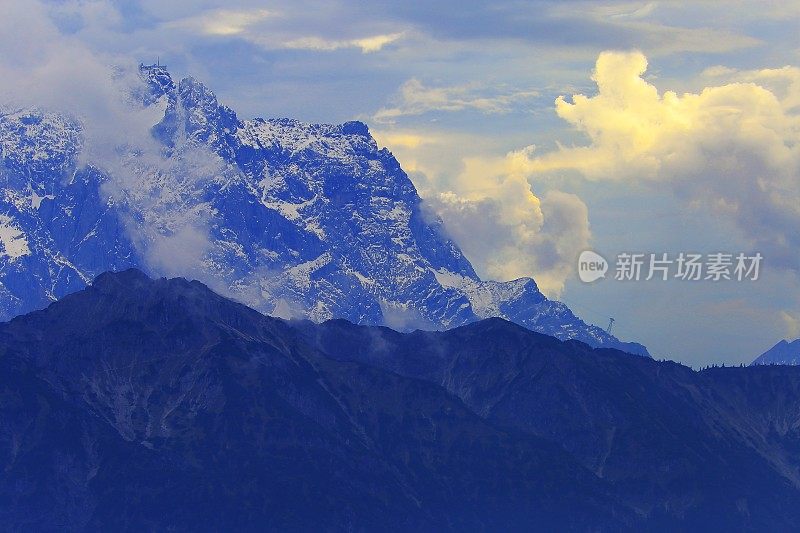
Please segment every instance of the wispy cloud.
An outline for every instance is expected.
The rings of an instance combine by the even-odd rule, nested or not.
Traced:
[[[17,53],[0,55],[0,105],[11,103],[21,109],[34,109],[43,114],[42,121],[58,120],[54,116],[66,116],[80,123],[76,152],[78,168],[89,167],[102,171],[105,177],[100,189],[102,195],[113,198],[120,211],[120,222],[131,240],[145,259],[145,265],[155,272],[171,275],[189,275],[208,280],[201,268],[213,246],[209,231],[213,213],[203,200],[202,187],[229,169],[208,147],[187,145],[177,149],[169,158],[164,155],[163,145],[152,136],[152,127],[164,117],[165,100],[146,107],[140,104],[144,83],[131,59],[96,53],[73,34],[62,34],[49,15],[49,3],[33,1],[6,10],[0,20],[0,50],[15,50]],[[10,230],[3,231],[0,221],[0,253],[10,254],[9,242],[18,252],[21,245]],[[109,66],[120,59],[128,59],[115,70]]]
[[[606,35],[603,42],[596,43],[606,48],[628,48],[635,47],[646,51],[649,55],[656,56],[688,52],[705,53],[724,53],[756,46],[763,43],[758,38],[729,29],[709,26],[698,26],[691,24],[674,23],[670,21],[670,5],[656,2],[619,2],[615,3],[590,4],[579,10],[569,3],[561,4],[550,8],[548,12],[551,17],[578,24],[581,20],[594,28],[598,35]],[[613,34],[619,35],[619,39],[615,44]],[[700,21],[709,14],[698,15]],[[703,9],[700,4],[696,9]]]
[[[640,19],[648,16],[655,11],[658,5],[656,2],[649,2],[645,3],[639,2],[627,2],[620,4],[614,4],[599,6],[595,12],[602,13],[611,18],[624,19]]]
[[[320,37],[306,37],[288,40],[282,43],[283,48],[308,50],[331,51],[346,48],[355,48],[359,49],[364,53],[368,53],[380,51],[385,46],[399,40],[404,36],[404,32],[397,32],[395,33],[374,35],[362,38],[339,40]]]
[[[526,100],[539,96],[539,92],[534,90],[499,92],[488,87],[474,84],[438,87],[428,87],[415,77],[403,83],[395,97],[393,106],[383,108],[374,114],[373,119],[380,122],[390,121],[400,116],[417,115],[433,111],[461,111],[467,109],[471,109],[490,114],[509,112],[515,102]]]
[[[395,32],[370,34],[363,37],[343,38],[324,35],[296,36],[303,26],[303,18],[298,16],[292,11],[283,11],[263,9],[210,9],[195,15],[166,22],[162,25],[169,29],[180,29],[207,36],[228,37],[236,37],[268,49],[295,49],[321,51],[331,51],[349,48],[359,49],[364,53],[378,52],[386,46],[403,38],[406,32]]]
[[[197,15],[182,19],[171,21],[165,24],[165,28],[180,28],[195,31],[205,35],[220,36],[236,36],[245,35],[248,29],[254,25],[267,19],[276,16],[275,12],[264,9],[240,10],[216,9],[203,12]]]

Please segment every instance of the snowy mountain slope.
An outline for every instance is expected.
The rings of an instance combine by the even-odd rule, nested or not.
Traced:
[[[774,346],[762,354],[751,363],[751,365],[800,365],[800,338],[793,341],[782,340]]]
[[[75,161],[81,148],[81,130],[78,124],[63,117],[32,111],[20,111],[0,116],[0,149],[3,163],[0,167],[0,295],[0,317],[8,318],[23,311],[38,307],[65,294],[82,288],[99,271],[124,268],[136,263],[131,243],[122,227],[112,199],[102,197],[100,187],[105,178],[91,167],[79,168]]]
[[[610,346],[646,355],[642,345],[623,343],[596,327],[585,324],[563,304],[545,299],[531,278],[504,283],[480,280],[459,247],[447,237],[441,223],[425,212],[415,188],[390,151],[378,147],[365,125],[357,121],[338,125],[307,124],[288,119],[240,120],[232,109],[220,104],[211,90],[190,77],[175,83],[164,68],[141,68],[145,86],[135,95],[146,106],[162,106],[165,115],[152,131],[162,147],[157,157],[134,149],[123,150],[117,165],[81,160],[83,138],[80,122],[30,109],[0,116],[0,141],[3,165],[0,181],[0,319],[45,306],[49,301],[79,288],[99,272],[137,266],[154,274],[189,275],[266,313],[322,320],[341,317],[362,324],[383,324],[399,329],[443,329],[496,315],[562,339],[576,338],[595,346]],[[98,168],[122,168],[125,177]]]

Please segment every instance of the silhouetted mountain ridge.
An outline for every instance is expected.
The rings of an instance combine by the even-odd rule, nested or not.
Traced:
[[[320,324],[271,318],[216,294],[201,283],[178,278],[151,280],[140,272],[131,270],[97,277],[92,285],[46,308],[0,325],[0,519],[9,529],[198,530],[306,529],[475,530],[792,530],[800,520],[800,368],[727,368],[696,372],[683,366],[541,335],[500,319],[489,319],[443,332],[418,331],[407,333],[335,320]]]
[[[0,326],[3,412],[0,421],[0,519],[13,527],[86,529],[309,529],[324,525],[326,529],[427,529],[518,528],[527,523],[603,528],[633,519],[604,484],[553,443],[492,427],[437,386],[362,365],[329,360],[306,346],[289,323],[265,316],[217,295],[198,282],[175,279],[151,280],[136,270],[98,276],[93,285],[46,308]],[[64,438],[65,427],[74,437]]]

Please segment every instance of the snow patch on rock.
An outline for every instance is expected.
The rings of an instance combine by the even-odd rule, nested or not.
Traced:
[[[9,216],[0,214],[0,259],[7,258],[13,262],[19,258],[30,254],[30,249],[25,235],[21,229],[14,225],[13,219]]]

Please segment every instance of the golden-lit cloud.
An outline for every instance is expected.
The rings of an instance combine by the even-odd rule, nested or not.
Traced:
[[[349,43],[361,49],[363,53],[367,53],[379,51],[386,45],[396,41],[401,38],[405,34],[402,32],[380,35],[376,35],[349,41]]]
[[[364,53],[370,53],[379,51],[385,46],[402,38],[404,34],[402,31],[396,33],[375,35],[362,38],[339,40],[335,40],[318,37],[307,37],[292,39],[283,43],[283,47],[291,49],[299,49],[325,51],[332,51],[344,48],[355,48],[359,49]]]
[[[423,135],[407,132],[393,132],[382,132],[376,135],[380,135],[380,139],[384,145],[402,149],[407,148],[416,148],[427,142]]]
[[[672,192],[692,207],[711,210],[734,220],[753,246],[766,254],[769,265],[798,269],[800,240],[800,120],[798,116],[798,68],[792,67],[742,72],[716,67],[703,75],[731,80],[693,93],[662,92],[644,77],[648,64],[643,53],[604,52],[598,57],[592,79],[597,83],[597,94],[557,98],[555,113],[587,138],[583,146],[564,146],[543,155],[529,147],[496,157],[480,149],[480,140],[438,136],[420,131],[387,131],[378,138],[401,155],[401,159],[429,205],[442,217],[447,228],[482,275],[499,280],[532,275],[550,295],[557,295],[572,272],[574,257],[589,245],[590,235],[586,206],[578,197],[555,191],[539,197],[532,190],[529,180],[577,172],[590,180],[637,181]],[[446,91],[434,92],[416,83],[402,99],[407,111],[454,106],[462,109],[468,106]]]
[[[779,313],[785,329],[787,339],[793,339],[800,338],[800,313],[796,313],[784,310]]]
[[[481,154],[480,143],[486,143],[485,139],[465,135],[414,131],[373,132],[379,143],[388,146],[396,153],[418,189],[427,207],[443,220],[447,232],[458,244],[480,274],[487,279],[508,280],[533,276],[543,292],[552,297],[559,296],[568,277],[572,274],[576,256],[589,245],[590,235],[587,207],[577,196],[559,191],[549,191],[540,197],[535,194],[521,167],[510,157]],[[464,158],[465,153],[476,154]]]
[[[748,80],[707,87],[697,93],[678,94],[670,91],[662,93],[643,77],[648,61],[642,53],[603,52],[597,60],[593,78],[598,87],[595,96],[576,95],[556,100],[556,113],[589,139],[585,146],[565,147],[537,156],[529,150],[509,155],[515,166],[528,174],[553,174],[573,170],[592,180],[634,180],[668,185],[672,191],[689,204],[731,217],[754,246],[770,253],[766,261],[796,270],[800,265],[800,175],[800,117],[797,104],[797,69],[791,67],[743,73],[741,77]],[[712,74],[731,74],[717,68]]]
[[[729,82],[747,82],[756,83],[767,88],[778,96],[784,108],[796,112],[800,106],[800,68],[792,66],[786,66],[778,68],[750,70],[738,70],[723,66],[715,66],[705,69],[702,74],[705,78],[723,80]]]

